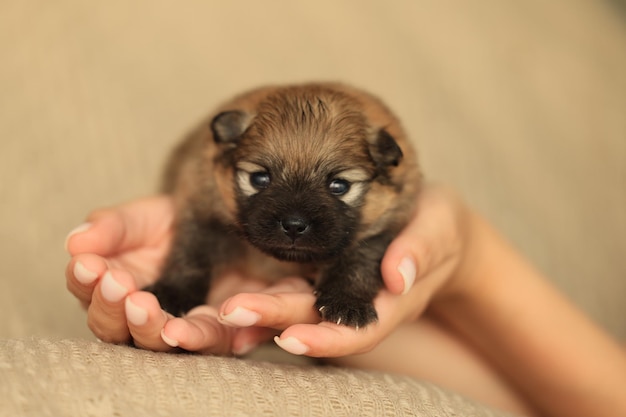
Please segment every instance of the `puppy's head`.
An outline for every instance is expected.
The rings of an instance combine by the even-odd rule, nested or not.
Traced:
[[[301,86],[276,89],[259,100],[252,109],[235,109],[222,112],[213,119],[211,125],[214,139],[222,149],[219,162],[233,168],[237,221],[248,240],[261,250],[281,260],[301,262],[319,261],[336,256],[354,241],[363,221],[362,212],[365,204],[377,204],[366,197],[374,185],[393,188],[390,172],[401,163],[404,154],[393,137],[382,126],[374,126],[358,97],[334,88],[317,86]]]

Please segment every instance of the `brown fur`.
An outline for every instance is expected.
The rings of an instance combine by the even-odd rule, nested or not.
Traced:
[[[366,325],[377,317],[370,302],[380,286],[380,260],[388,243],[408,221],[421,181],[416,155],[397,119],[380,100],[360,90],[342,84],[306,84],[283,87],[265,87],[243,94],[224,104],[183,141],[172,155],[165,172],[164,191],[173,195],[177,212],[176,240],[162,277],[151,289],[158,296],[165,308],[179,314],[204,300],[211,275],[229,268],[236,268],[252,276],[273,279],[290,274],[310,275],[317,269],[318,307],[323,318],[355,326]],[[286,235],[288,220],[305,221],[301,228],[291,229],[292,240],[287,241],[281,232],[271,228],[274,215]],[[329,195],[329,180],[351,184],[344,195]],[[258,172],[266,174],[271,185],[265,190],[256,186],[251,178]],[[353,276],[344,279],[339,274]]]

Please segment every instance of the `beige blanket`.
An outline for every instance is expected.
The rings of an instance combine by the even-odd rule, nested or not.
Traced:
[[[415,416],[503,416],[425,382],[419,382],[410,378],[336,368],[287,365],[203,356],[162,354],[80,340],[60,340],[29,339],[23,340],[0,341],[0,398],[2,402],[1,415],[42,417],[47,416],[239,416]]]

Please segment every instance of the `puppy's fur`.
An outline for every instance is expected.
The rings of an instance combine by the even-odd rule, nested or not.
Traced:
[[[224,105],[197,129],[175,150],[166,170],[164,191],[174,196],[177,217],[173,245],[159,280],[147,289],[157,295],[163,308],[174,314],[181,314],[206,301],[211,278],[230,269],[272,280],[290,274],[316,277],[316,307],[324,320],[356,327],[364,326],[378,319],[372,301],[382,284],[380,263],[387,246],[409,219],[421,182],[416,156],[397,119],[378,99],[362,91],[341,84],[307,84],[294,86],[261,88],[241,95]]]

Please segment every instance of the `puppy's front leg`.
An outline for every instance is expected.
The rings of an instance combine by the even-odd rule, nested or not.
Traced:
[[[172,314],[180,316],[184,314],[194,307],[205,303],[209,289],[212,272],[216,264],[222,262],[229,251],[225,248],[233,238],[226,226],[216,220],[200,220],[193,218],[181,219],[178,224],[170,253],[157,282],[143,289],[156,295],[163,309]]]
[[[348,250],[323,272],[317,288],[317,300],[315,306],[319,311],[323,320],[358,328],[363,327],[378,320],[378,316],[373,305],[373,300],[383,284],[380,268],[380,264],[385,251],[392,238],[384,233],[368,239],[360,243],[356,248]]]

